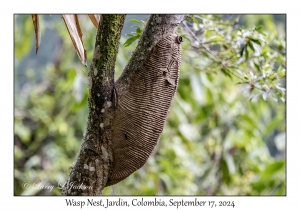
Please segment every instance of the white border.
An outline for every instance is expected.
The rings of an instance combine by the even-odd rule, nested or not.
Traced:
[[[300,104],[298,99],[300,88],[296,86],[300,84],[299,55],[299,25],[298,6],[295,1],[283,1],[277,2],[273,0],[256,0],[246,1],[236,0],[226,1],[222,0],[204,1],[196,0],[184,1],[164,1],[160,0],[142,1],[89,1],[85,0],[80,2],[67,0],[63,1],[52,0],[50,1],[7,1],[1,4],[1,15],[0,22],[1,30],[0,35],[1,45],[1,79],[0,86],[1,106],[0,110],[1,122],[1,143],[0,162],[1,170],[0,195],[1,199],[0,203],[1,209],[13,209],[17,208],[34,210],[37,209],[53,209],[53,207],[66,207],[65,197],[13,197],[13,190],[13,85],[13,13],[20,13],[128,13],[137,14],[144,13],[148,14],[155,13],[218,13],[222,14],[227,13],[287,13],[287,134],[287,196],[283,197],[253,197],[239,196],[232,197],[228,196],[224,197],[199,197],[200,200],[212,200],[216,201],[223,200],[234,200],[236,205],[235,209],[270,209],[274,210],[279,209],[299,209],[299,180],[299,132],[299,110]],[[172,198],[180,199],[180,197],[159,197],[167,201]],[[130,202],[133,197],[123,197]],[[75,199],[87,200],[87,198],[80,198],[76,197]],[[155,207],[158,209],[165,209],[165,207]],[[114,199],[117,197],[104,197]],[[185,197],[190,200],[193,197]],[[148,209],[154,207],[143,207]],[[100,199],[98,196],[94,199]],[[183,209],[191,208],[190,206]],[[197,209],[201,207],[193,207]],[[146,197],[150,199],[153,197]]]

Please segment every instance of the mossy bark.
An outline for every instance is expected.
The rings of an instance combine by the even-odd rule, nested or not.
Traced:
[[[115,107],[117,106],[118,100],[129,87],[133,77],[147,59],[157,42],[171,33],[175,33],[180,22],[184,19],[185,15],[171,15],[151,15],[149,20],[137,47],[119,79],[114,84],[114,70],[116,57],[118,50],[122,27],[124,23],[125,15],[103,15],[99,24],[96,40],[94,54],[90,69],[88,76],[89,90],[90,95],[89,100],[89,114],[87,128],[79,155],[75,164],[70,174],[70,178],[64,188],[63,194],[68,195],[101,195],[104,187],[105,187],[109,177],[109,173],[112,167],[113,158],[112,145],[112,133]],[[118,92],[115,91],[117,86]]]
[[[69,195],[101,195],[102,191],[106,184],[108,177],[110,167],[111,169],[112,159],[111,139],[112,131],[111,131],[114,109],[113,102],[114,86],[114,71],[116,58],[118,50],[121,33],[126,15],[103,15],[99,24],[97,33],[93,58],[88,76],[89,95],[90,94],[88,103],[89,107],[89,113],[86,132],[83,141],[77,160],[70,174],[70,178],[67,183],[64,189],[64,194]]]

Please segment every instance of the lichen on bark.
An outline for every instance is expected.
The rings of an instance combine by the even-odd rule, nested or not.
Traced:
[[[103,15],[99,25],[95,43],[95,48],[93,58],[88,75],[89,97],[88,101],[89,111],[86,133],[85,134],[79,155],[78,155],[76,163],[71,171],[69,179],[63,193],[67,195],[101,195],[103,189],[107,181],[109,172],[112,162],[112,151],[110,142],[111,136],[111,126],[113,118],[114,108],[112,105],[113,98],[114,72],[116,57],[118,50],[121,33],[125,18],[125,15]],[[72,186],[83,186],[81,187],[73,188]]]
[[[103,15],[99,24],[96,40],[94,54],[88,75],[88,84],[90,96],[88,101],[89,113],[86,131],[80,151],[75,164],[70,174],[70,178],[64,188],[63,194],[68,195],[100,195],[108,180],[113,161],[112,144],[112,133],[114,117],[114,110],[118,100],[122,98],[123,92],[128,89],[135,74],[139,70],[150,54],[152,49],[158,41],[170,34],[175,33],[178,25],[184,19],[185,15],[151,15],[143,34],[140,39],[137,47],[119,79],[114,84],[114,72],[116,57],[118,50],[122,27],[124,23],[125,15]],[[82,187],[73,188],[74,185]]]

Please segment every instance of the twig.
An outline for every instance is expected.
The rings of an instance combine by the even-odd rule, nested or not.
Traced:
[[[238,78],[242,81],[246,83],[248,83],[248,81],[246,81],[241,77],[232,71],[228,66],[211,51],[206,47],[200,41],[196,36],[190,29],[186,24],[187,23],[183,22],[184,27],[189,34],[191,35],[194,40],[198,42],[201,47],[212,56],[212,58],[220,64],[221,64],[223,68],[233,75]],[[259,87],[255,86],[255,84],[252,84],[250,85],[258,89],[264,91]]]

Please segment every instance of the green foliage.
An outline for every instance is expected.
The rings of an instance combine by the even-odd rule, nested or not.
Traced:
[[[252,29],[237,28],[236,26],[240,17],[225,21],[219,16],[208,15],[204,16],[195,15],[191,15],[187,19],[187,23],[184,23],[182,28],[179,28],[179,33],[188,40],[193,47],[192,51],[197,53],[200,56],[205,56],[208,60],[203,64],[196,65],[193,67],[200,70],[210,68],[217,72],[221,71],[224,74],[230,77],[234,76],[240,79],[239,83],[244,85],[251,90],[252,94],[250,99],[261,95],[265,101],[271,95],[273,100],[278,101],[278,100],[285,101],[285,88],[282,87],[282,81],[285,76],[285,44],[284,37],[279,35],[275,29],[275,25],[271,15],[260,16],[263,20],[255,18],[257,22],[267,23],[267,28],[272,29],[271,31],[265,31],[263,25],[254,26]],[[145,26],[145,22],[134,19],[129,21],[140,24],[136,26],[136,31],[126,36],[130,36],[124,44],[125,47],[129,46],[130,44],[139,39]],[[257,90],[252,92],[253,89]],[[188,26],[189,22],[191,26]]]
[[[225,20],[219,16],[209,15],[195,15],[191,16],[194,21],[184,24],[180,31],[188,37],[189,42],[193,47],[192,52],[196,51],[199,56],[207,57],[207,61],[192,66],[201,71],[209,69],[215,72],[222,72],[226,75],[231,77],[233,76],[239,79],[239,83],[251,90],[250,98],[261,95],[265,101],[270,95],[274,101],[285,101],[285,89],[283,84],[285,76],[285,44],[284,35],[277,33],[275,24],[270,15],[258,16],[266,21],[258,21],[262,19],[254,19],[259,23],[267,22],[267,25],[258,25],[248,29],[238,26],[239,17]],[[249,18],[243,18],[246,20],[253,20]],[[268,28],[270,30],[264,30],[264,27]]]
[[[15,76],[16,87],[15,98],[15,115],[14,119],[15,125],[14,142],[15,154],[14,163],[15,185],[15,195],[60,195],[61,191],[58,187],[58,182],[62,183],[66,181],[69,173],[69,168],[75,160],[76,155],[80,148],[81,141],[86,124],[88,111],[87,104],[88,92],[86,86],[86,79],[87,71],[83,68],[78,59],[71,41],[65,44],[57,43],[60,47],[56,49],[57,56],[55,57],[53,62],[43,67],[43,77],[41,81],[37,81],[37,72],[31,69],[27,70],[26,79],[26,84],[20,84],[22,74],[16,69]],[[68,36],[67,29],[60,30],[63,22],[53,25],[49,25],[52,31],[59,32],[61,36]],[[24,16],[17,16],[26,22],[32,18],[29,14],[28,17]],[[38,187],[41,186],[55,186],[52,191]],[[34,38],[30,44],[33,51],[34,49]],[[30,187],[24,187],[24,183],[30,183]],[[22,46],[15,43],[17,49]],[[73,56],[66,52],[75,52]],[[22,25],[21,21],[16,26]],[[33,56],[32,60],[37,59]]]
[[[179,29],[179,33],[186,38],[182,44],[182,64],[178,89],[159,143],[155,151],[144,166],[122,182],[104,189],[104,195],[286,195],[285,156],[285,105],[279,97],[284,97],[285,82],[280,79],[285,77],[285,49],[284,34],[279,34],[276,26],[269,16],[261,15],[253,22],[248,16],[224,18],[220,15],[193,15],[188,22]],[[55,61],[44,66],[42,79],[36,80],[37,72],[33,68],[26,69],[26,82],[15,87],[15,122],[14,151],[15,195],[59,195],[60,191],[57,187],[57,183],[66,181],[69,174],[69,168],[73,163],[79,150],[87,119],[87,102],[88,94],[86,82],[87,69],[82,66],[75,53],[67,31],[63,27],[63,22],[59,21],[50,26],[64,39],[61,49],[57,48]],[[116,76],[120,75],[134,48],[133,43],[125,47],[126,39],[122,37],[116,64]],[[87,29],[83,37],[89,61],[92,57],[94,40],[96,31],[88,21],[81,25]],[[53,191],[31,187],[24,189],[24,182],[41,182],[45,185],[55,185]],[[136,36],[143,30],[143,24],[136,20],[131,20],[139,25],[140,29],[135,31],[131,37]],[[22,32],[22,23],[28,20],[22,15],[16,27]],[[15,69],[15,83],[19,84],[22,75]],[[265,84],[270,90],[267,96],[263,89]],[[22,43],[16,40],[15,47],[23,47]],[[34,39],[29,44],[34,53]],[[28,54],[24,53],[17,59],[21,60]],[[267,100],[271,96],[280,100]],[[252,24],[248,30],[248,21]],[[252,97],[257,94],[263,97]],[[240,26],[242,19],[245,24]],[[282,95],[277,96],[276,90]]]
[[[14,36],[15,45],[19,46],[16,48],[15,49],[15,59],[19,59],[21,58],[28,53],[30,49],[31,39],[35,38],[34,37],[34,33],[32,33],[33,27],[32,20],[29,18],[24,17],[26,16],[20,16],[18,20],[17,19],[15,14],[14,19],[15,23],[19,25],[20,26],[15,28],[15,38]]]
[[[136,31],[129,34],[126,34],[126,36],[130,36],[129,37],[122,46],[127,47],[131,45],[132,43],[140,38],[144,29],[146,25],[146,22],[141,20],[141,21],[134,19],[130,19],[132,20],[128,20],[131,22],[136,23],[139,25],[134,25],[131,27],[136,28]]]
[[[159,194],[175,195],[285,195],[285,147],[271,146],[277,138],[281,137],[285,143],[285,104],[278,101],[276,97],[266,103],[267,96],[278,94],[276,85],[278,85],[283,102],[285,92],[283,86],[285,59],[285,42],[275,29],[275,25],[272,21],[273,26],[261,25],[248,29],[236,25],[239,19],[235,17],[231,20],[223,21],[220,17],[210,15],[202,16],[192,15],[190,24],[186,24],[190,31],[183,25],[179,30],[179,34],[186,38],[182,45],[183,50],[182,54],[183,58],[178,91],[174,101],[156,153],[152,156],[144,167],[122,182],[110,188],[105,189],[105,194],[161,195]],[[271,43],[280,43],[280,53],[270,47]],[[263,89],[267,84],[273,92],[268,92]],[[263,28],[272,28],[275,30],[266,32]],[[262,95],[261,99],[253,97],[257,94]]]

